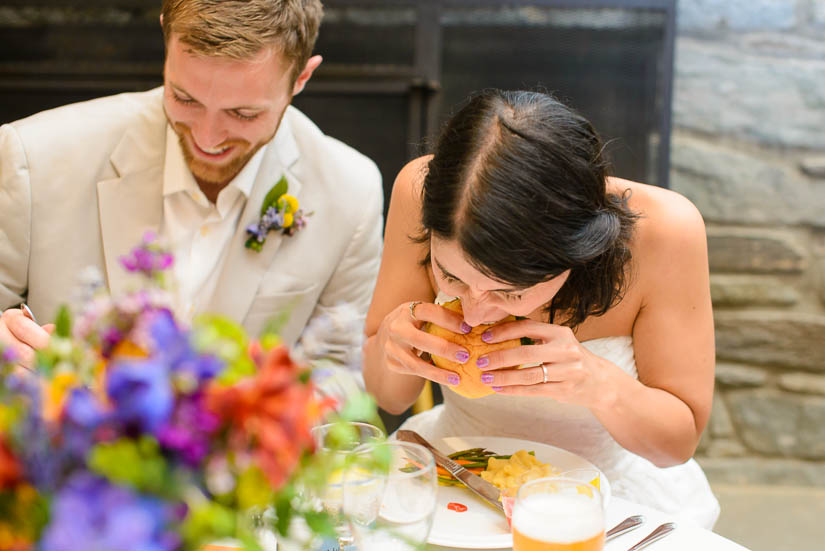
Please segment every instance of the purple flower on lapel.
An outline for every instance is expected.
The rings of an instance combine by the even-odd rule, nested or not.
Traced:
[[[266,240],[267,234],[271,231],[281,231],[285,235],[290,236],[306,225],[306,216],[300,208],[297,198],[286,193],[288,189],[288,184],[286,179],[283,175],[278,182],[270,189],[265,198],[261,207],[260,220],[247,226],[246,231],[249,236],[245,244],[246,247],[257,252],[261,251]]]

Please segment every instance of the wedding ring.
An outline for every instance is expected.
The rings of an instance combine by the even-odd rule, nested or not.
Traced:
[[[547,383],[548,381],[548,377],[547,368],[546,364],[542,364],[541,366],[543,373],[543,379],[542,383]]]
[[[420,304],[421,304],[421,301],[413,301],[409,303],[409,309],[410,317],[415,321],[419,321],[416,317],[414,313],[415,307]]]

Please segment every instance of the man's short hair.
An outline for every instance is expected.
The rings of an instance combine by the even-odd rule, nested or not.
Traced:
[[[248,59],[267,47],[275,47],[292,66],[292,81],[295,81],[311,55],[317,37],[323,11],[320,0],[162,0],[162,26],[165,41],[167,45],[172,33],[176,33],[181,41],[198,54],[236,59]]]

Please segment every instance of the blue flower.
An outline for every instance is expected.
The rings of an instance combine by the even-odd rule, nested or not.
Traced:
[[[87,388],[76,388],[71,391],[66,401],[62,432],[66,450],[70,454],[78,458],[85,458],[87,452],[94,442],[95,430],[108,420],[108,415],[100,401]]]
[[[106,391],[114,405],[113,414],[115,419],[127,425],[136,425],[141,431],[153,433],[169,419],[174,405],[174,394],[169,379],[167,366],[153,358],[143,360],[117,362],[110,368],[107,378]]]
[[[52,504],[51,519],[43,535],[40,547],[41,551],[66,551],[81,548],[87,550],[170,551],[180,546],[180,539],[166,529],[174,514],[173,507],[157,499],[139,496],[125,488],[113,485],[103,479],[86,472],[79,472],[71,477],[56,495]]]

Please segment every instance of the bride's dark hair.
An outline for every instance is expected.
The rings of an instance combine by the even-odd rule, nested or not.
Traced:
[[[629,243],[637,216],[627,207],[628,192],[618,196],[605,192],[609,165],[603,153],[603,143],[588,120],[547,94],[535,92],[488,90],[474,96],[447,122],[438,140],[424,180],[422,204],[423,241],[433,236],[458,242],[471,264],[487,277],[515,287],[526,288],[571,270],[567,281],[547,306],[552,321],[559,312],[565,325],[575,327],[591,315],[601,315],[620,300],[628,279]]]

